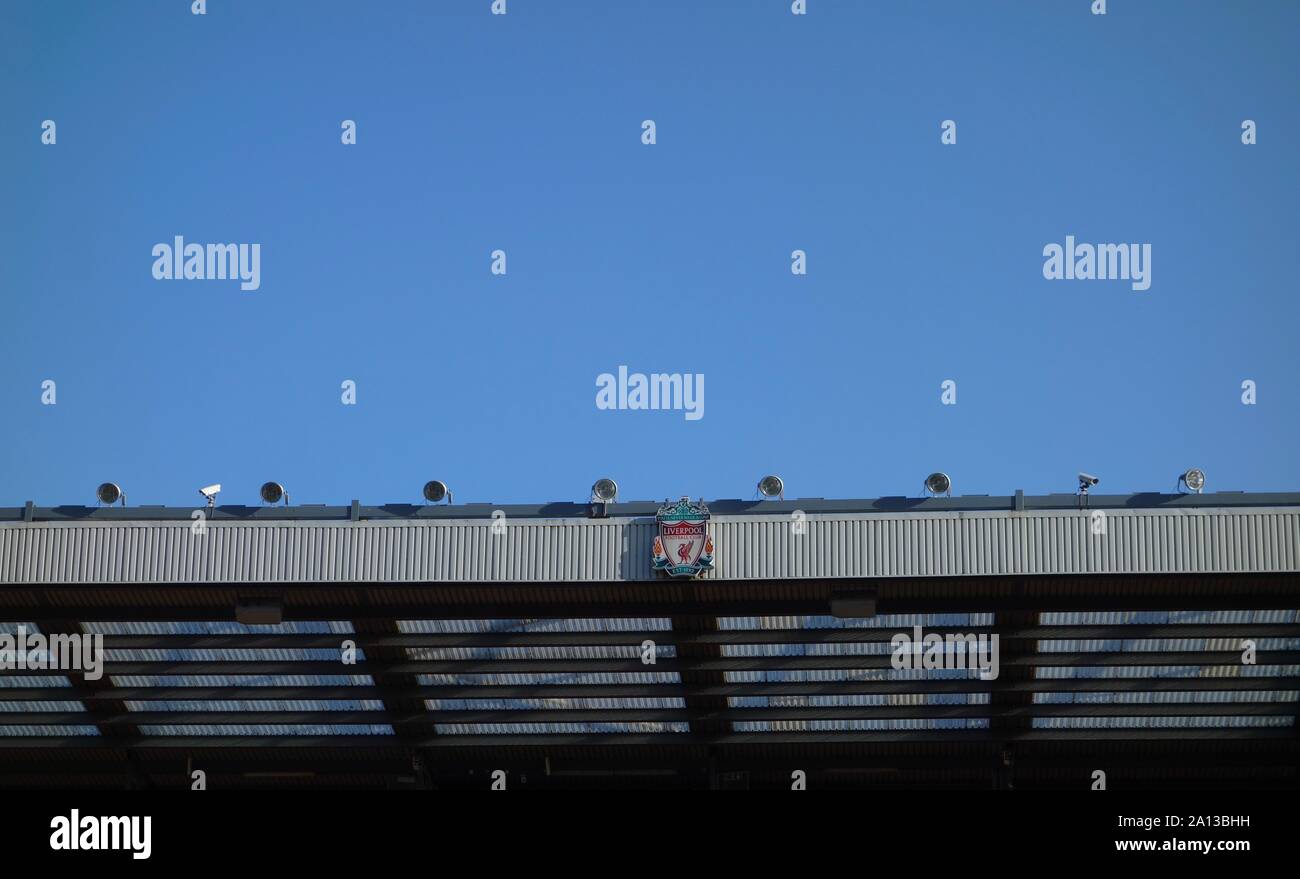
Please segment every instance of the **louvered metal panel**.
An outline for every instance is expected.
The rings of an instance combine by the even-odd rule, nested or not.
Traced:
[[[650,519],[555,519],[509,522],[503,535],[492,534],[490,520],[421,521],[266,521],[207,524],[206,535],[196,535],[181,522],[43,522],[0,525],[0,582],[27,583],[553,581],[651,580],[649,549],[656,527]],[[806,515],[806,533],[795,533],[790,516],[717,516],[710,525],[717,549],[717,568],[704,579],[754,579],[874,577],[933,577],[1102,573],[1212,573],[1280,572],[1300,570],[1300,509],[1276,508],[1105,511],[1101,534],[1088,511]]]

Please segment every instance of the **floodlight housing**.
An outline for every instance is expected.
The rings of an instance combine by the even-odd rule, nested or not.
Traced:
[[[282,485],[273,481],[268,481],[261,486],[260,493],[262,500],[268,504],[276,504],[283,498],[287,505],[288,499],[288,493]]]
[[[612,502],[616,499],[618,491],[617,483],[613,480],[608,478],[601,478],[594,483],[591,490],[591,501],[595,502],[608,503]]]
[[[110,482],[105,482],[98,486],[96,493],[98,500],[103,504],[111,506],[120,499],[125,506],[125,497],[119,486]]]
[[[1184,485],[1191,491],[1197,493],[1202,493],[1206,479],[1204,472],[1197,468],[1191,468],[1180,475],[1179,480],[1180,484]]]
[[[431,503],[437,503],[441,501],[445,498],[450,499],[453,494],[445,482],[437,480],[431,480],[426,482],[423,488],[423,495],[425,499]]]
[[[924,484],[927,491],[933,496],[946,495],[951,495],[951,480],[948,475],[942,472],[935,472],[926,477]]]
[[[774,475],[766,475],[759,480],[757,487],[758,492],[765,497],[779,497],[783,499],[784,486],[781,477]]]

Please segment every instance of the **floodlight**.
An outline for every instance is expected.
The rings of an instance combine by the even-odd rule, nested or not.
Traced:
[[[765,475],[759,482],[757,488],[758,492],[766,497],[779,497],[783,499],[783,494],[784,488],[782,479],[778,476],[774,475]]]
[[[1179,476],[1179,483],[1186,486],[1190,490],[1198,494],[1202,492],[1205,484],[1205,475],[1203,471],[1197,468],[1191,468]]]
[[[601,478],[594,483],[591,489],[591,501],[605,503],[613,502],[617,498],[618,488],[617,484],[614,480],[607,478]]]
[[[951,496],[951,480],[944,472],[936,472],[929,475],[925,480],[924,485],[926,490],[933,496],[946,495]]]
[[[448,486],[444,482],[437,480],[433,480],[426,482],[423,488],[423,494],[426,500],[432,503],[437,503],[446,498],[450,501],[452,493]]]
[[[110,482],[105,482],[97,488],[96,493],[98,500],[103,504],[111,506],[121,498],[122,504],[125,505],[125,496],[118,485]]]
[[[276,504],[283,498],[286,504],[288,503],[288,493],[282,485],[276,482],[271,481],[264,483],[261,487],[260,492],[262,500],[268,504]]]

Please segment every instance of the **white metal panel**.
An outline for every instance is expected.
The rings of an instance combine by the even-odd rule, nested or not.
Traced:
[[[207,524],[206,535],[191,534],[189,523],[169,521],[18,523],[0,524],[0,583],[102,582],[241,582],[598,581],[651,579],[649,549],[656,527],[651,519],[533,519],[509,522],[503,535],[492,534],[490,519],[425,522],[389,521],[335,522],[271,521]],[[708,579],[978,576],[1009,574],[1295,572],[1300,558],[1300,510],[1292,508],[1227,509],[1106,511],[1104,534],[1094,534],[1089,511],[808,514],[801,535],[788,515],[716,517],[711,522],[718,566]]]

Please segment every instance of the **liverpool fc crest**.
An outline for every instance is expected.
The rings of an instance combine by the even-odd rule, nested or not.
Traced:
[[[694,504],[687,496],[676,502],[668,502],[657,511],[658,534],[654,539],[652,553],[652,569],[674,577],[691,577],[713,567],[713,543],[708,531],[709,512],[703,501]]]

